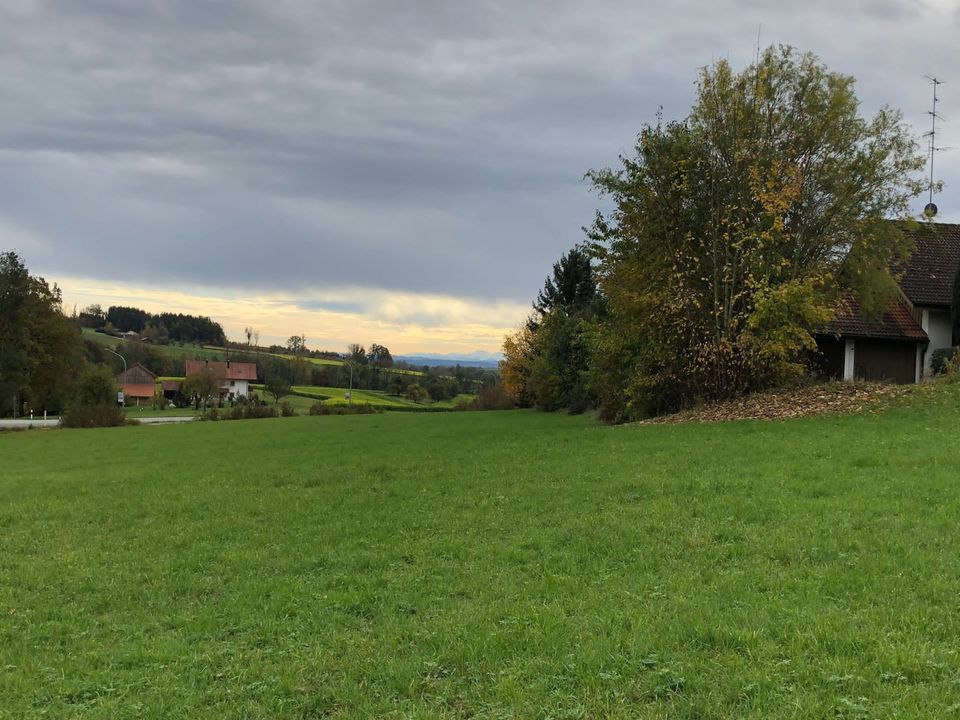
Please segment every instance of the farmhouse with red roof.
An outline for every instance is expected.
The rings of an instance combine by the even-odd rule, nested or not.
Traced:
[[[185,375],[189,376],[200,372],[205,369],[211,370],[220,381],[221,396],[247,396],[249,392],[249,383],[257,381],[257,368],[256,363],[200,360],[187,360],[185,370]]]

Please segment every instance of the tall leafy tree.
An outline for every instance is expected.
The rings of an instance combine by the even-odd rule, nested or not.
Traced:
[[[290,384],[282,375],[275,375],[268,378],[265,384],[265,391],[274,397],[275,403],[279,404],[280,400],[284,397],[290,394],[292,389]]]
[[[29,368],[30,331],[29,326],[29,298],[31,279],[23,260],[14,252],[10,251],[0,255],[0,413],[9,415],[19,403],[20,394],[25,386]]]
[[[306,339],[304,335],[293,335],[287,341],[286,348],[297,357],[303,355],[306,350]]]
[[[600,296],[589,252],[585,247],[576,246],[562,256],[554,265],[533,305],[534,312],[525,325],[504,341],[504,361],[500,364],[504,389],[519,406],[535,405],[548,410],[565,408],[581,411],[590,404],[586,388],[586,376],[589,353],[584,337],[588,327],[600,305]]]
[[[366,365],[369,359],[366,350],[364,346],[356,343],[348,345],[348,359],[356,365],[359,366]]]
[[[215,401],[219,398],[221,379],[210,367],[204,367],[196,373],[186,376],[182,385],[182,393],[188,397],[192,397],[206,409],[209,403]]]
[[[9,414],[26,402],[34,410],[62,411],[83,360],[83,347],[78,330],[62,312],[60,292],[56,285],[50,286],[43,278],[31,276],[19,255],[11,251],[0,254],[0,414]]]
[[[106,321],[106,315],[99,304],[91,304],[81,310],[78,317],[80,323],[83,327],[98,328],[103,326]]]
[[[908,215],[910,202],[923,188],[917,173],[924,162],[899,113],[884,107],[871,119],[860,117],[853,78],[828,71],[814,56],[783,47],[767,49],[755,64],[736,74],[724,60],[700,72],[697,101],[687,120],[643,128],[633,155],[622,159],[622,168],[590,172],[595,187],[613,201],[613,212],[598,216],[589,234],[598,257],[601,287],[611,309],[603,337],[628,340],[631,376],[620,394],[608,393],[622,406],[610,415],[623,416],[673,407],[700,398],[722,397],[779,382],[802,371],[801,359],[814,345],[812,331],[830,317],[838,292],[853,292],[868,309],[880,310],[896,288],[889,269],[911,249],[900,225],[886,220]]]
[[[598,290],[588,249],[578,245],[566,253],[553,265],[552,274],[546,278],[544,285],[533,304],[535,310],[540,317],[548,315],[558,308],[569,315],[590,306],[598,298]]]
[[[387,347],[374,343],[371,346],[367,357],[371,365],[378,369],[387,368],[392,367],[393,363],[392,355]]]

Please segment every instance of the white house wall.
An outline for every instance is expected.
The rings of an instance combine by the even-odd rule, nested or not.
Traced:
[[[236,396],[243,396],[245,397],[249,395],[249,381],[245,380],[227,380],[221,387],[227,391],[227,392]]]
[[[855,340],[851,339],[846,339],[844,347],[844,356],[843,379],[847,381],[851,381],[854,379],[855,367]]]
[[[927,350],[924,362],[924,375],[929,374],[931,366],[933,352],[939,349],[952,347],[952,325],[949,311],[924,308],[922,312],[922,327],[927,332],[930,341]]]

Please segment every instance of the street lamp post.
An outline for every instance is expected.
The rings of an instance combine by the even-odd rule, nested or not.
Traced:
[[[127,367],[125,359],[122,355],[111,348],[107,347],[106,349],[113,354],[121,358],[123,363],[124,371],[123,375],[124,379],[123,389],[124,397],[122,402],[122,406],[125,407],[125,388],[126,382]]]

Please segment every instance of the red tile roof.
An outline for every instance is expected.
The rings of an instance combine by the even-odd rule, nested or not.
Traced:
[[[838,303],[835,318],[828,325],[822,334],[827,334],[839,337],[862,338],[870,338],[919,342],[928,341],[928,336],[914,318],[908,306],[901,300],[892,301],[879,318],[869,318],[864,315],[859,301],[851,297],[844,297]]]
[[[213,371],[217,377],[228,380],[244,380],[257,381],[257,370],[256,363],[250,363],[221,361],[187,360],[185,374],[190,375],[198,373],[206,367]]]
[[[900,284],[910,301],[916,306],[950,307],[952,299],[952,291],[954,279],[960,267],[960,225],[945,223],[920,224],[916,230],[908,231],[908,235],[916,242],[916,248],[907,263]]]

